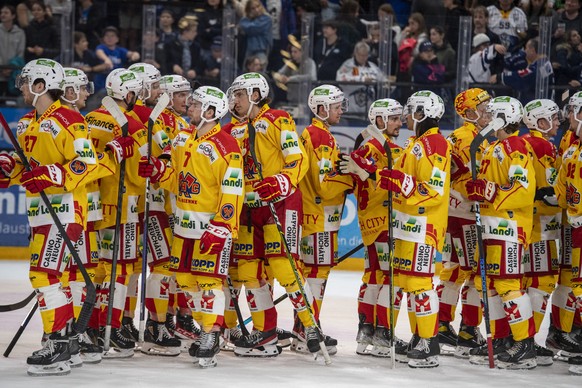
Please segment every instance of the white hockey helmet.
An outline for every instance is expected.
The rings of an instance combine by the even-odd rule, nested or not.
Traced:
[[[173,93],[178,92],[190,92],[191,88],[190,82],[184,77],[176,74],[166,75],[161,77],[160,82],[160,87],[162,91],[168,93],[171,99],[173,97]]]
[[[192,100],[200,102],[202,106],[201,110],[204,114],[210,107],[214,108],[215,114],[212,120],[220,120],[229,110],[228,100],[225,93],[221,90],[212,86],[201,86],[192,92],[190,97]],[[209,121],[202,116],[201,118],[203,122]]]
[[[19,89],[25,82],[29,83],[30,88],[36,80],[42,80],[46,86],[45,90],[61,90],[64,78],[64,70],[60,63],[50,59],[40,58],[41,59],[36,59],[29,62],[25,65],[16,80],[16,87]]]
[[[308,105],[315,116],[324,121],[329,117],[329,110],[331,105],[337,103],[341,103],[342,112],[347,112],[348,108],[348,101],[345,97],[343,91],[336,86],[324,84],[313,89],[310,93],[308,99]],[[318,115],[318,107],[323,106],[328,115],[324,117]]]
[[[242,89],[246,90],[250,103],[256,103],[250,100],[254,89],[258,89],[260,94],[260,99],[264,99],[268,97],[270,89],[267,80],[259,73],[253,72],[249,72],[241,75],[235,78],[229,89],[233,92]]]
[[[416,112],[420,112],[424,114],[424,117],[420,120],[413,119],[416,122],[422,122],[427,117],[438,121],[443,116],[445,109],[442,98],[433,92],[427,90],[424,90],[413,93],[408,99],[406,105],[406,114],[412,114]]]
[[[143,92],[141,96],[140,96],[144,101],[151,97],[151,91],[153,83],[159,82],[161,78],[161,74],[159,70],[154,66],[147,63],[141,62],[130,65],[128,69],[135,72],[142,79],[143,83]]]
[[[506,124],[519,124],[523,117],[524,112],[522,104],[516,99],[512,97],[506,96],[499,96],[491,100],[487,108],[492,115],[492,119],[499,117],[503,119]]]
[[[66,93],[66,89],[70,87],[74,90],[76,94],[76,98],[74,100],[70,100],[66,99],[64,95],[61,98],[65,101],[73,104],[79,99],[80,95],[81,87],[85,87],[87,92],[90,94],[94,94],[94,86],[93,82],[89,81],[87,75],[81,70],[76,68],[64,67],[64,80],[62,90]]]
[[[582,121],[577,119],[577,115],[582,108],[582,92],[577,92],[571,96],[568,103],[564,108],[564,112],[565,116],[569,118],[568,114],[573,113],[574,120],[578,123],[574,130],[577,136],[580,137],[582,136]]]
[[[550,131],[552,126],[553,116],[557,114],[559,119],[561,118],[561,113],[558,106],[554,101],[547,99],[539,99],[531,101],[524,106],[524,112],[523,120],[528,128],[537,130],[543,133],[546,133]],[[541,129],[538,125],[538,119],[546,119],[550,126],[548,129]]]
[[[376,119],[378,116],[382,117],[384,123],[388,123],[388,118],[392,116],[401,116],[403,112],[403,107],[398,101],[388,98],[375,100],[370,106],[368,113],[368,119],[372,125],[376,125]],[[379,128],[381,131],[387,128]]]
[[[113,98],[120,100],[124,100],[129,92],[134,92],[137,97],[143,87],[143,83],[140,77],[134,72],[127,69],[114,69],[108,76],[106,80],[106,90],[108,95]]]

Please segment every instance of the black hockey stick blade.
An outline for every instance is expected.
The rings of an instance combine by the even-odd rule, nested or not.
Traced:
[[[472,141],[470,145],[470,154],[471,162],[472,178],[474,181],[477,177],[476,160],[476,155],[484,139],[493,133],[499,130],[505,126],[505,121],[500,117],[494,119],[484,128],[480,131]]]
[[[32,293],[26,297],[26,298],[19,302],[11,304],[5,305],[0,305],[0,312],[5,312],[12,311],[20,309],[24,307],[35,297],[36,293],[35,291],[32,291]]]

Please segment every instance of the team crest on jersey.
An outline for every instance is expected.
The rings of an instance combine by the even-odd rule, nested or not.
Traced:
[[[222,181],[222,191],[224,194],[243,195],[243,188],[242,169],[229,167],[226,171]]]
[[[79,175],[83,174],[87,169],[87,164],[79,160],[74,160],[69,163],[70,170],[74,173],[74,174]]]
[[[200,184],[195,177],[191,174],[189,172],[185,173],[182,170],[179,174],[179,195],[190,199],[192,195],[198,195],[201,190]]]
[[[254,125],[256,132],[260,133],[265,134],[267,133],[268,125],[268,123],[264,120],[258,120]]]
[[[566,188],[566,200],[569,205],[578,205],[580,202],[580,194],[576,188],[576,187],[571,184],[568,184]]]
[[[523,187],[527,189],[529,185],[528,176],[528,170],[518,165],[511,165],[509,169],[509,174],[510,180],[515,181],[517,181],[522,184]]]
[[[198,146],[197,151],[199,153],[205,156],[209,159],[211,164],[215,162],[218,158],[218,156],[215,149],[213,148],[211,144],[207,142],[203,142]]]
[[[419,160],[423,157],[423,153],[422,146],[418,143],[413,146],[411,151],[414,156],[415,156],[417,160]]]
[[[228,220],[232,218],[234,216],[235,212],[234,206],[232,204],[228,203],[224,205],[223,205],[220,211],[221,216],[224,220]]]

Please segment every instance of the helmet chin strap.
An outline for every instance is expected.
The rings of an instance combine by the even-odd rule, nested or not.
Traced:
[[[32,89],[33,84],[29,83],[29,92],[35,96],[32,102],[32,105],[36,107],[36,104],[39,97],[47,93],[48,90],[45,84],[45,89],[40,93],[35,93]]]

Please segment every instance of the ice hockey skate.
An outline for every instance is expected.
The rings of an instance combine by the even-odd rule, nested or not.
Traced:
[[[170,334],[164,322],[156,322],[152,320],[147,320],[144,336],[145,341],[141,348],[141,352],[148,355],[167,356],[178,356],[181,352],[181,341]]]
[[[229,329],[227,328],[223,330],[222,337],[223,340],[221,346],[221,351],[234,351],[235,347],[234,343],[242,338],[243,334],[239,326],[234,327]]]
[[[489,365],[488,356],[488,349],[486,343],[479,347],[474,348],[469,351],[469,360],[471,364],[478,365],[482,365],[486,366]],[[504,338],[492,339],[493,348],[493,352],[494,360],[497,360],[497,356],[504,351],[510,348],[513,344],[513,340],[511,336]]]
[[[554,351],[556,360],[567,362],[569,358],[573,357],[582,356],[582,344],[576,341],[571,334],[557,329],[551,324],[546,339],[546,347],[551,350]]]
[[[442,355],[450,356],[454,355],[457,348],[458,336],[454,329],[450,326],[450,322],[443,321],[439,321],[438,336],[439,341],[440,351]]]
[[[278,340],[276,330],[275,328],[267,332],[254,330],[248,336],[244,336],[239,340],[235,341],[235,348],[234,352],[236,356],[245,357],[273,357],[277,356],[281,353],[282,348],[278,346]]]
[[[512,370],[523,369],[532,369],[537,366],[536,359],[536,353],[534,347],[534,342],[533,338],[528,338],[520,341],[515,341],[512,347],[498,354],[497,361],[497,367],[500,369],[508,369]]]
[[[382,358],[387,358],[391,357],[391,330],[384,327],[378,326],[375,331],[372,339],[373,343],[373,346],[370,352],[371,356]],[[408,349],[408,343],[395,336],[394,338],[395,344],[395,361],[402,363],[408,363],[407,353]]]
[[[197,339],[201,334],[201,330],[196,325],[192,316],[190,315],[185,315],[177,314],[176,321],[175,330],[173,334],[176,338],[181,339],[192,341]]]
[[[534,349],[536,356],[536,360],[537,366],[549,366],[553,365],[553,362],[554,352],[534,342]]]
[[[36,377],[41,376],[55,376],[66,375],[70,373],[71,368],[68,362],[70,360],[69,345],[69,338],[58,333],[51,333],[43,348],[38,351],[34,352],[31,356],[27,358],[27,363],[29,367],[27,371],[28,375]]]
[[[122,329],[116,328],[112,328],[110,338],[110,345],[109,350],[103,352],[102,358],[105,359],[125,358],[132,357],[134,354],[135,342],[130,339],[126,338],[122,333]],[[105,330],[104,326],[101,330],[100,336],[101,344],[103,344]]]
[[[90,336],[87,331],[82,334],[79,334],[80,356],[84,363],[91,364],[96,364],[101,362],[102,358],[103,348],[93,342]]]
[[[481,346],[487,342],[483,337],[478,327],[472,326],[468,326],[462,323],[461,325],[457,339],[457,345],[455,351],[454,356],[458,358],[467,359],[471,356],[469,353],[471,349],[477,348]]]
[[[127,338],[131,340],[136,344],[139,340],[139,331],[135,326],[133,318],[129,317],[123,317],[121,327],[123,335]]]
[[[277,326],[276,330],[278,341],[278,346],[282,348],[285,348],[290,346],[292,342],[292,339],[295,338],[294,334],[291,332],[278,327]]]
[[[308,344],[308,339],[306,339],[306,331],[302,323],[296,323],[293,332],[295,336],[292,341],[291,346],[291,350],[300,353],[308,354],[309,353],[315,353],[310,351]],[[327,335],[324,335],[323,340],[329,355],[335,355],[337,352],[337,340]],[[317,342],[317,351],[321,350],[319,347],[319,342]],[[319,332],[318,328],[316,332]]]
[[[214,331],[210,333],[202,332],[200,339],[200,345],[196,353],[196,357],[198,361],[198,365],[202,368],[208,368],[215,367],[217,364],[216,356],[220,350],[220,340],[219,342],[220,335],[220,331]]]
[[[357,346],[356,353],[360,355],[370,355],[371,347],[373,343],[374,329],[373,325],[370,323],[360,323],[358,328],[358,332],[356,338]]]
[[[412,349],[408,351],[407,356],[409,360],[407,365],[412,368],[433,368],[439,366],[438,356],[440,352],[439,341],[438,336],[428,338],[419,338],[418,342]]]
[[[75,335],[69,336],[69,348],[70,358],[68,361],[70,368],[78,368],[83,366],[83,361],[80,355],[80,351],[79,334]]]
[[[582,376],[582,359],[581,355],[576,357],[570,357],[568,361],[569,365],[569,370],[568,370],[570,374],[575,375]]]

